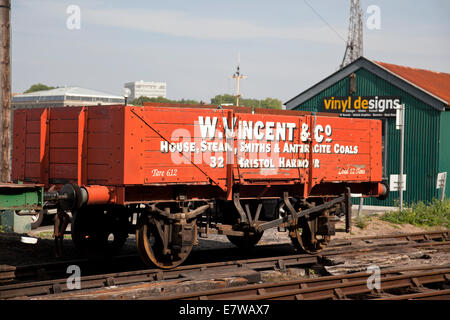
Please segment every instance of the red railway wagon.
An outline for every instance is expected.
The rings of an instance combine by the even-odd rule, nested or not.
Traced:
[[[163,268],[175,267],[186,259],[199,236],[206,237],[211,233],[225,234],[236,246],[249,248],[257,243],[267,228],[284,227],[298,251],[313,253],[322,250],[335,232],[334,224],[338,216],[346,216],[347,233],[350,227],[350,192],[369,196],[384,197],[388,190],[382,179],[381,144],[381,122],[376,120],[354,119],[292,111],[278,111],[235,107],[147,104],[142,107],[117,105],[16,110],[14,117],[13,160],[12,178],[17,180],[44,184],[48,190],[47,197],[59,209],[55,225],[55,234],[58,238],[68,222],[65,211],[72,211],[72,240],[80,251],[115,251],[122,246],[130,232],[136,232],[137,249],[145,263]]]

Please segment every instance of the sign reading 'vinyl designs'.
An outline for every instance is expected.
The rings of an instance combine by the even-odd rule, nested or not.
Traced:
[[[328,97],[323,99],[323,103],[319,111],[330,113],[338,113],[343,117],[375,118],[392,117],[396,117],[396,109],[401,107],[401,97],[386,97],[372,96],[368,97],[354,96],[350,96],[346,97]]]

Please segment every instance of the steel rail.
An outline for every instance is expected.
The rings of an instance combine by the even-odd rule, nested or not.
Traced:
[[[293,299],[297,300],[312,299],[316,300],[321,299],[347,299],[349,296],[374,292],[367,284],[367,279],[363,280],[347,283],[342,283],[338,285],[333,285],[308,289],[291,290],[284,292],[280,292],[258,295],[249,296],[243,297],[243,299],[250,300],[259,300],[263,299],[270,300],[274,299],[279,300]],[[425,284],[446,282],[450,276],[450,269],[444,269],[444,270],[411,274],[398,276],[390,276],[381,278],[380,285],[382,291],[386,290],[419,286]]]
[[[81,287],[84,289],[90,289],[116,285],[132,284],[132,283],[178,279],[183,278],[187,280],[191,277],[196,277],[192,273],[201,273],[207,270],[219,270],[225,267],[233,268],[237,271],[247,268],[250,270],[264,270],[289,267],[289,266],[310,265],[314,264],[318,262],[319,256],[302,254],[300,255],[284,256],[220,262],[183,266],[167,270],[153,269],[86,276],[80,278]],[[0,286],[0,299],[12,298],[19,296],[31,296],[47,294],[60,293],[73,290],[67,288],[67,278],[60,279],[32,282],[17,283]]]
[[[348,254],[361,254],[376,251],[384,251],[395,250],[399,248],[412,247],[441,247],[450,245],[450,242],[429,242],[425,243],[414,243],[398,244],[394,246],[389,243],[375,245],[371,247],[359,246],[355,248],[344,247],[326,251],[320,254],[313,255],[307,254],[298,254],[272,257],[248,259],[190,265],[181,266],[176,268],[167,270],[157,269],[151,269],[94,275],[82,277],[82,280],[89,280],[97,277],[101,279],[127,277],[133,273],[140,274],[145,274],[146,278],[150,273],[155,280],[172,279],[178,278],[184,273],[188,271],[204,271],[213,268],[219,269],[223,267],[231,266],[240,267],[244,266],[256,270],[282,269],[289,267],[319,263],[322,263],[328,256],[332,256]],[[11,284],[7,283],[4,285],[0,286],[0,298],[2,297],[1,293],[11,287],[30,286],[34,283],[40,283],[45,284],[51,281],[58,284],[63,279],[55,279],[46,281],[15,283]],[[15,267],[5,266],[0,267],[0,276],[2,273],[6,276],[18,271]],[[76,264],[76,261],[71,261],[60,264],[64,266]],[[37,268],[45,265],[32,266]],[[28,270],[28,274],[32,273],[32,270]],[[27,273],[26,270],[21,272]],[[83,259],[82,262],[87,262]]]
[[[375,300],[450,300],[450,289],[445,289],[443,290],[435,290],[424,292],[408,294],[392,296],[374,299]]]
[[[0,265],[0,284],[8,281],[26,279],[43,275],[48,276],[52,274],[63,274],[69,265],[85,265],[94,261],[84,258],[81,259],[75,259],[56,262],[36,264],[20,266]],[[349,239],[334,239],[323,252],[321,255],[325,253],[329,255],[338,247],[344,246],[348,249],[355,240],[368,241],[382,239],[395,239],[409,241],[418,241],[445,240],[450,239],[450,233],[449,229],[444,231],[439,231],[420,233],[414,233],[393,235],[381,236],[374,236],[360,237]],[[112,257],[115,261],[127,260],[138,257],[137,253],[136,255],[127,255]],[[381,244],[380,246],[389,245],[387,244]]]
[[[242,267],[246,267],[253,270],[283,269],[287,267],[306,265],[310,265],[322,262],[324,257],[328,256],[353,253],[357,254],[386,249],[413,246],[413,247],[444,246],[449,245],[449,242],[428,242],[424,243],[409,243],[393,246],[388,243],[369,247],[361,246],[354,248],[349,247],[341,248],[331,248],[320,254],[313,255],[305,254],[301,254],[261,258],[249,259],[181,266],[170,270],[152,269],[133,271],[111,273],[86,276],[81,277],[82,289],[99,288],[107,286],[128,284],[142,282],[176,279],[182,277],[187,278],[186,274],[191,272],[200,272],[213,269],[218,270],[225,267],[233,267],[237,270]],[[0,299],[13,297],[23,295],[29,296],[64,292],[69,290],[66,285],[66,278],[51,280],[13,283],[0,286]],[[16,267],[1,266],[0,271],[0,280],[2,271],[10,276],[12,272],[16,272],[19,270],[12,270]],[[63,264],[74,264],[74,260]],[[434,232],[434,239],[438,233]]]
[[[367,293],[374,291],[368,287],[367,280],[370,274],[363,272],[340,276],[330,276],[313,279],[304,279],[300,280],[261,284],[210,290],[176,295],[152,297],[145,297],[144,300],[177,300],[181,299],[192,300],[253,300],[288,299],[292,300],[315,299],[346,299],[348,296]],[[420,268],[415,268],[384,270],[381,273],[380,285],[382,290],[415,286],[431,283],[445,282],[450,280],[450,271],[449,264],[445,266],[428,268],[432,271],[414,272],[410,272],[420,270]],[[401,272],[409,272],[408,274],[396,275]]]
[[[147,282],[178,279],[183,278],[188,281],[191,277],[195,279],[195,272],[201,273],[207,270],[215,270],[219,271],[224,268],[233,268],[237,272],[244,269],[259,271],[264,270],[283,269],[295,266],[305,266],[319,263],[324,259],[322,255],[297,254],[295,255],[262,258],[228,261],[182,266],[170,270],[151,269],[86,276],[80,278],[81,286],[83,289],[91,289],[119,285],[131,284],[141,282]],[[67,287],[67,278],[60,278],[60,279],[32,282],[14,283],[0,286],[0,299],[11,298],[19,296],[31,296],[60,293],[72,290]],[[376,251],[384,248],[377,247],[370,248],[371,250],[362,247],[359,251],[349,248],[341,249],[326,253],[326,255],[338,255],[346,253],[366,253],[369,251]],[[415,244],[416,246],[431,245],[450,245],[447,241],[446,243],[423,243]],[[430,268],[430,266],[424,266],[422,267],[416,267],[420,270]],[[431,268],[441,268],[432,265]]]
[[[418,241],[427,240],[444,239],[442,240],[450,239],[450,230],[443,230],[441,231],[421,232],[413,233],[397,234],[383,235],[375,236],[355,237],[350,240],[370,240],[394,238],[399,239],[403,239],[409,241]]]

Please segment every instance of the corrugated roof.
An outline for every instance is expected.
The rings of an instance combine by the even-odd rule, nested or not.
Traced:
[[[30,93],[17,95],[12,98],[33,97],[59,96],[75,96],[90,97],[113,98],[123,98],[123,97],[107,93],[89,89],[78,87],[61,87],[58,88],[47,90],[38,91]]]
[[[438,72],[422,69],[413,68],[405,66],[401,66],[377,61],[373,61],[373,62],[389,71],[399,77],[415,85],[428,93],[433,95],[445,101],[450,106],[450,74],[448,73]]]

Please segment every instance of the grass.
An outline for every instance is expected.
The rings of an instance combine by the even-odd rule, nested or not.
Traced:
[[[359,217],[355,218],[355,224],[358,228],[363,229],[365,229],[369,224],[371,220],[371,218],[369,216],[365,215],[360,215]]]
[[[431,204],[426,204],[420,201],[411,205],[411,208],[405,209],[400,212],[389,212],[383,215],[380,219],[386,221],[397,224],[411,224],[417,226],[443,226],[450,229],[450,198],[445,198],[443,202],[436,199],[435,198]]]
[[[51,231],[45,231],[37,234],[37,237],[40,238],[49,239],[53,238],[53,232]],[[64,239],[71,239],[71,235],[69,234],[65,234],[64,237]]]
[[[39,232],[37,235],[37,237],[42,238],[52,238],[53,234],[53,232]]]

